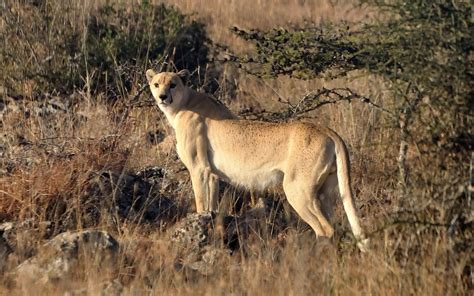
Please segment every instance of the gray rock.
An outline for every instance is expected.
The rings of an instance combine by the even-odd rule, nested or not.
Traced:
[[[14,229],[15,227],[15,223],[11,222],[5,222],[0,224],[0,234],[4,235],[3,234],[3,233],[8,232]]]
[[[270,228],[274,231],[278,232],[287,227],[284,210],[282,205],[276,201],[268,198],[261,198],[252,210],[245,211],[241,216],[222,215],[209,212],[188,214],[186,217],[176,224],[171,234],[171,240],[181,248],[195,252],[200,252],[205,246],[212,245],[222,245],[229,250],[234,251],[242,247],[241,244],[249,235],[250,228],[254,231]]]
[[[215,216],[216,215],[210,212],[205,213],[194,213],[190,214],[177,224],[171,236],[171,241],[178,244],[181,247],[195,251],[198,251],[210,242],[210,228],[212,228],[214,223]]]
[[[162,177],[164,173],[163,169],[155,167],[151,167],[138,172],[119,175],[110,171],[106,171],[94,173],[88,181],[88,185],[83,193],[86,199],[92,199],[100,203],[106,203],[98,208],[110,208],[116,210],[119,217],[128,219],[137,222],[145,221],[162,222],[166,222],[174,218],[175,206],[174,202],[170,199],[162,195],[160,191]]]
[[[0,232],[3,232],[7,236],[15,236],[19,232],[25,231],[36,232],[41,232],[45,234],[51,232],[52,223],[49,221],[44,221],[38,222],[33,219],[26,219],[20,222],[5,222],[0,224]],[[31,233],[27,234],[31,236]]]
[[[78,232],[65,232],[55,237],[40,247],[37,255],[27,260],[18,266],[16,271],[18,278],[24,281],[40,282],[44,283],[49,282],[53,282],[67,278],[73,273],[75,268],[80,260],[90,260],[92,264],[105,268],[113,263],[118,251],[118,243],[111,235],[104,231],[94,230],[87,230]]]
[[[122,284],[119,280],[115,280],[111,281],[108,281],[100,283],[96,285],[90,286],[86,288],[77,289],[72,291],[68,291],[64,293],[64,296],[81,296],[94,295],[109,296],[122,295],[124,288]]]
[[[236,216],[216,214],[210,212],[189,214],[175,225],[171,232],[171,241],[176,245],[178,252],[178,256],[175,260],[175,267],[186,272],[204,274],[206,275],[213,272],[215,265],[222,257],[231,255],[237,251],[246,254],[253,239],[259,240],[264,236],[274,236],[279,234],[286,228],[288,224],[286,220],[284,207],[281,202],[268,198],[261,198],[253,209],[245,211],[242,215]],[[256,234],[251,237],[252,232]]]
[[[3,236],[3,230],[0,229],[0,273],[4,270],[8,257],[13,251],[12,249],[5,238]]]
[[[185,258],[182,262],[182,267],[199,272],[201,274],[206,275],[211,275],[214,271],[216,266],[220,260],[231,255],[231,251],[227,249],[222,249],[210,246],[205,246],[198,260],[190,260],[191,258]]]
[[[220,258],[231,255],[232,253],[240,248],[240,243],[246,235],[247,231],[245,222],[238,217],[230,216],[219,216],[210,212],[204,213],[191,213],[177,224],[174,228],[171,234],[171,241],[178,247],[178,256],[175,260],[175,268],[186,271],[192,270],[205,275],[212,273],[216,264]]]
[[[136,172],[135,175],[143,180],[149,182],[147,183],[159,185],[161,183],[164,176],[166,172],[163,168],[154,166],[150,166],[142,169]]]
[[[3,233],[3,237],[7,242],[16,256],[26,258],[30,257],[36,253],[37,246],[37,242],[51,237],[53,230],[53,224],[48,221],[43,221],[39,222],[32,219],[26,219],[20,222],[5,222],[0,224],[0,232]]]
[[[110,295],[122,295],[123,293],[124,287],[120,281],[118,280],[113,280],[115,281],[107,282],[102,284],[102,290],[101,295],[105,295],[103,296]]]

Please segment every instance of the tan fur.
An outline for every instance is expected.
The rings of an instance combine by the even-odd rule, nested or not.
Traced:
[[[217,211],[218,180],[222,179],[234,184],[250,189],[261,189],[282,184],[288,201],[304,221],[308,223],[319,237],[332,237],[334,230],[330,222],[333,204],[332,194],[337,184],[353,232],[361,250],[366,250],[368,241],[364,236],[357,217],[350,185],[349,160],[346,146],[340,137],[332,130],[307,123],[269,123],[230,119],[226,111],[217,105],[200,102],[188,94],[196,93],[184,86],[178,74],[170,73],[155,74],[149,70],[147,74],[151,90],[160,107],[173,127],[176,134],[178,155],[190,172],[198,211]],[[171,84],[176,86],[172,89],[168,88]],[[174,97],[171,103],[169,95]]]
[[[186,86],[184,80],[189,74],[189,70],[183,70],[177,73],[168,72],[164,72],[157,74],[151,69],[146,71],[146,74],[152,94],[161,110],[163,111],[171,125],[174,127],[174,116],[177,111],[188,111],[195,112],[208,118],[217,119],[237,119],[226,106],[212,98],[206,94],[198,92]],[[160,95],[166,95],[166,98],[164,102],[160,99]],[[175,89],[170,88],[171,83],[176,85]],[[170,100],[170,98],[174,102],[170,105],[166,105]]]

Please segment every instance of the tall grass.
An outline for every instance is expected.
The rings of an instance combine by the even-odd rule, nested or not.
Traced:
[[[333,241],[318,241],[305,226],[288,229],[276,237],[259,232],[252,234],[245,254],[221,254],[207,276],[177,266],[178,253],[169,239],[168,227],[105,215],[113,212],[112,206],[83,194],[91,175],[96,172],[109,171],[122,175],[139,168],[154,165],[162,167],[171,174],[164,176],[165,181],[179,181],[182,187],[171,187],[165,193],[182,204],[189,204],[192,192],[188,175],[172,151],[165,151],[147,139],[149,133],[170,131],[165,118],[153,107],[131,107],[130,100],[145,81],[139,72],[154,62],[152,57],[144,58],[138,69],[131,67],[134,75],[127,87],[112,95],[106,84],[122,85],[124,75],[115,75],[113,80],[98,78],[99,71],[87,57],[88,48],[78,47],[77,52],[84,70],[74,86],[58,96],[59,100],[74,101],[67,110],[44,115],[33,112],[36,100],[44,95],[42,81],[29,77],[14,67],[49,69],[41,67],[49,52],[58,52],[61,44],[59,32],[63,29],[71,30],[84,41],[90,33],[88,23],[93,16],[98,23],[106,17],[97,13],[105,3],[116,3],[122,6],[126,16],[140,1],[46,1],[51,11],[49,21],[56,22],[52,31],[39,29],[35,23],[28,24],[27,31],[5,42],[22,42],[23,47],[17,47],[16,64],[4,69],[2,78],[12,86],[16,93],[9,90],[1,94],[4,104],[18,107],[1,117],[2,149],[0,184],[0,221],[32,222],[33,226],[20,229],[12,242],[16,250],[0,280],[0,294],[61,294],[79,289],[88,294],[100,294],[110,280],[115,279],[123,285],[123,294],[177,295],[188,294],[202,295],[253,294],[272,295],[311,295],[318,294],[383,295],[418,294],[425,295],[468,294],[473,281],[468,262],[472,262],[472,254],[465,254],[453,267],[449,255],[450,242],[435,232],[422,236],[417,232],[408,232],[388,223],[390,215],[397,210],[397,201],[394,193],[396,174],[394,138],[393,130],[376,111],[365,105],[352,103],[324,106],[305,119],[332,127],[347,141],[350,150],[354,188],[362,224],[372,238],[371,252],[363,255],[355,248],[340,201],[337,208],[337,235]],[[305,21],[344,20],[358,21],[370,15],[364,8],[353,7],[351,1],[252,0],[228,1],[171,1],[151,1],[170,4],[191,15],[184,23],[189,24],[192,19],[203,23],[212,42],[223,44],[238,52],[246,52],[249,46],[230,32],[229,27],[267,28]],[[120,259],[106,271],[84,259],[70,279],[59,284],[25,281],[14,273],[16,265],[35,254],[38,247],[48,238],[62,231],[97,227],[108,230],[120,243]],[[284,107],[277,99],[294,100],[309,91],[321,86],[333,87],[346,86],[377,99],[379,104],[392,104],[383,83],[376,77],[354,75],[332,82],[321,80],[300,81],[282,77],[271,80],[261,80],[242,72],[236,72],[237,91],[234,99],[226,101],[235,112],[248,107],[278,111]],[[34,1],[11,0],[6,4],[26,20],[35,20]],[[39,226],[47,220],[58,228],[46,231]],[[228,189],[222,199],[230,199],[240,194]],[[91,207],[99,206],[100,219],[91,216]],[[107,20],[108,24],[128,21],[118,17]],[[36,35],[51,38],[46,40],[26,39]],[[409,157],[417,158],[417,151],[409,151]],[[285,202],[277,189],[274,197]],[[414,244],[423,245],[422,250],[411,248]],[[6,28],[7,18],[2,18],[2,29]],[[2,51],[2,62],[10,58]],[[146,92],[139,99],[146,100],[150,95]],[[131,36],[139,32],[131,30],[126,33]],[[50,64],[57,71],[65,71]],[[119,71],[113,65],[110,71]]]

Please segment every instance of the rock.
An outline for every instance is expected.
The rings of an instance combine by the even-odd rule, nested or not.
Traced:
[[[216,214],[209,212],[204,213],[191,213],[177,224],[174,228],[171,235],[171,240],[178,248],[178,256],[175,261],[176,261],[175,267],[179,269],[190,269],[198,272],[202,274],[208,274],[212,272],[214,266],[219,258],[230,255],[240,248],[240,241],[245,238],[247,231],[245,222],[237,216],[216,216]]]
[[[161,194],[160,190],[164,172],[163,168],[155,167],[149,167],[135,173],[122,174],[120,175],[110,171],[106,171],[95,173],[91,177],[86,188],[83,193],[86,199],[93,199],[106,204],[98,208],[105,208],[114,209],[120,217],[128,219],[135,222],[148,221],[156,223],[167,222],[175,217],[175,203],[170,199]]]
[[[122,284],[119,280],[114,280],[114,281],[102,283],[102,295],[122,295],[123,293],[124,288]]]
[[[199,258],[196,260],[195,256],[190,256],[186,258],[181,259],[179,264],[175,264],[175,268],[180,269],[196,271],[200,274],[205,275],[209,275],[213,273],[218,262],[224,258],[230,256],[231,254],[230,250],[226,249],[222,249],[210,246],[205,246],[202,251]]]
[[[47,237],[52,231],[53,222],[48,221],[44,221],[38,222],[33,219],[26,219],[20,222],[5,222],[0,224],[0,232],[3,232],[5,236],[9,237],[18,235],[18,231],[19,232],[29,231],[28,235],[32,236],[34,232],[41,233],[42,237]]]
[[[11,222],[5,222],[0,224],[0,234],[3,235],[3,233],[8,232],[14,229],[15,227],[15,223]]]
[[[288,227],[287,214],[282,203],[274,199],[268,198],[260,198],[255,206],[250,210],[244,211],[242,215],[228,215],[216,214],[211,212],[197,213],[190,213],[183,219],[176,224],[171,233],[171,241],[176,244],[181,248],[195,252],[201,252],[204,247],[210,245],[218,245],[223,246],[232,252],[242,248],[241,244],[249,235],[250,227],[253,232],[260,231],[270,228],[269,235],[277,235]]]
[[[86,288],[77,289],[72,291],[68,291],[64,293],[64,296],[80,296],[94,295],[109,296],[122,295],[124,288],[122,284],[119,280],[115,280],[111,281],[102,282],[97,284],[93,284]],[[100,293],[97,292],[100,291]]]
[[[206,213],[194,213],[190,214],[176,225],[174,230],[171,236],[171,241],[178,244],[182,247],[195,251],[199,251],[203,247],[209,243],[210,239],[210,228],[212,227],[215,216],[213,213],[208,212]]]
[[[41,97],[37,97],[33,99],[21,97],[14,97],[4,96],[0,102],[0,117],[7,113],[16,112],[21,112],[27,116],[34,114],[43,117],[58,113],[68,113],[80,99],[80,95],[75,93],[65,97],[54,96],[46,93]]]
[[[0,224],[0,232],[4,234],[2,236],[7,242],[16,255],[24,258],[30,257],[34,254],[37,247],[37,242],[50,237],[53,231],[53,224],[48,221],[37,222],[32,219],[26,219],[20,222],[5,222]]]
[[[3,236],[3,230],[0,229],[0,273],[4,270],[8,257],[13,251],[12,249],[5,238]]]
[[[183,271],[186,276],[190,278],[201,275],[208,275],[214,272],[216,265],[224,258],[233,254],[237,251],[247,255],[251,250],[252,241],[260,241],[263,237],[272,236],[279,237],[284,230],[288,228],[287,214],[282,201],[270,198],[260,198],[253,209],[245,211],[240,215],[225,215],[208,212],[202,213],[191,213],[175,225],[171,233],[171,241],[177,246],[178,254],[175,260],[175,268]]]
[[[239,236],[245,237],[246,233],[247,233],[246,224],[240,217],[234,216],[217,215],[211,212],[207,212],[203,213],[191,213],[176,225],[171,235],[171,241],[185,249],[199,252],[203,247],[212,244],[224,245],[229,250],[234,251],[239,248]]]
[[[135,175],[145,181],[151,184],[156,184],[156,185],[160,184],[165,174],[165,170],[163,168],[154,166],[150,166],[136,172]]]
[[[16,271],[18,278],[24,281],[43,282],[41,283],[54,282],[67,278],[73,274],[75,268],[80,260],[87,260],[88,264],[92,264],[105,269],[112,264],[116,257],[118,250],[118,243],[111,235],[104,231],[94,230],[87,230],[76,232],[67,232],[60,234],[49,241],[39,248],[37,255],[27,260],[18,266]]]

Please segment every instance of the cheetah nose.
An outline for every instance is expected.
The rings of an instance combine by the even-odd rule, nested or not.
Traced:
[[[167,97],[167,95],[165,94],[160,94],[159,97],[161,100],[165,100]]]

